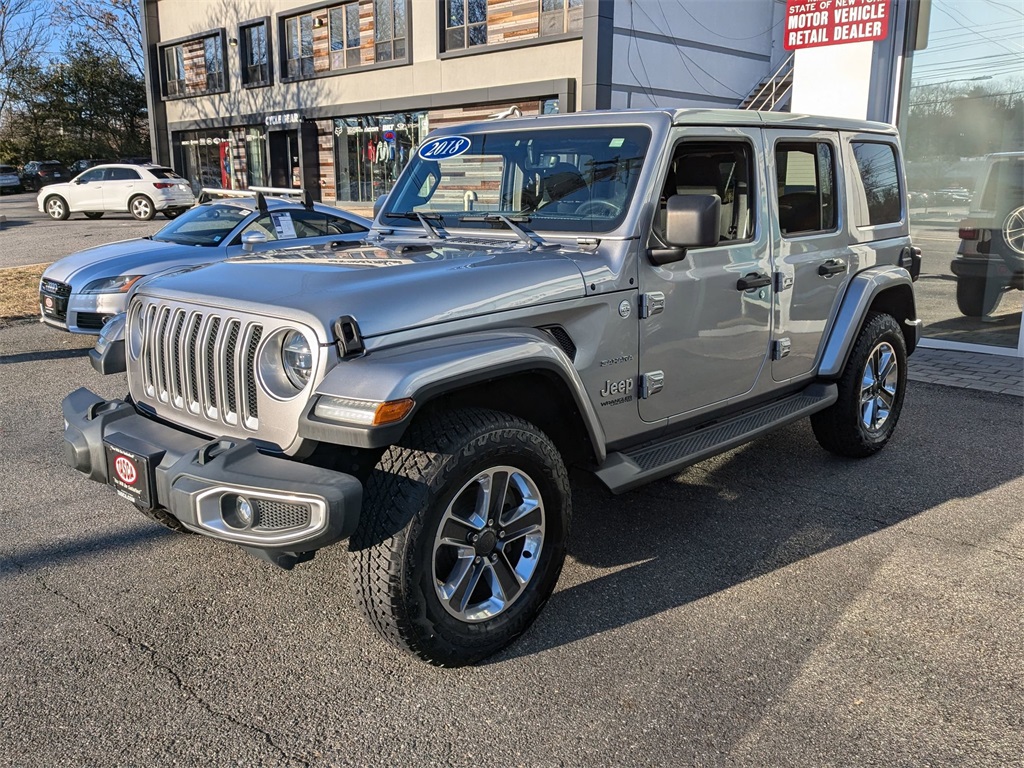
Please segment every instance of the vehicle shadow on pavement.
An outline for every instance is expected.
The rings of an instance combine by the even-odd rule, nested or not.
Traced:
[[[14,364],[27,362],[78,358],[87,356],[90,348],[82,348],[78,349],[48,350],[43,351],[33,352],[18,353],[0,356],[0,365]]]
[[[176,534],[153,524],[141,523],[138,528],[117,534],[104,533],[49,545],[43,545],[32,548],[19,549],[12,552],[0,552],[0,580],[19,572],[25,572],[39,568],[49,568],[59,565],[64,565],[86,558],[92,558],[104,551],[136,547],[162,540],[170,541]],[[8,569],[9,564],[14,570]]]
[[[916,395],[936,401],[922,408],[911,400],[892,444],[874,457],[860,461],[835,458],[816,446],[808,424],[796,424],[719,458],[689,468],[678,475],[621,496],[612,496],[594,477],[580,473],[573,478],[574,521],[568,554],[588,570],[614,570],[555,592],[537,624],[512,647],[484,664],[533,655],[670,611],[900,523],[954,498],[970,498],[1023,475],[1021,457],[1007,458],[1005,446],[1018,445],[1021,422],[1018,400],[993,396],[976,411],[958,414],[936,427],[926,411],[955,407],[965,390],[915,384]],[[999,406],[1006,410],[1006,418],[998,419]],[[936,446],[944,452],[937,461]]]

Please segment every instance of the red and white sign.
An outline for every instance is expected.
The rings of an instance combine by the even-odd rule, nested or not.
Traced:
[[[884,39],[888,33],[890,0],[787,0],[784,47],[788,50]]]
[[[123,456],[118,456],[115,460],[114,464],[115,470],[119,478],[125,483],[132,486],[137,480],[137,472],[133,462],[129,459]]]

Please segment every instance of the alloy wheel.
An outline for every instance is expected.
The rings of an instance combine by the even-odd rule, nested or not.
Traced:
[[[861,422],[865,429],[875,432],[881,429],[888,419],[896,399],[899,377],[899,367],[895,350],[889,342],[882,342],[876,345],[868,357],[862,376],[861,383],[860,408]]]
[[[535,482],[522,470],[508,466],[489,467],[475,476],[458,491],[444,513],[433,545],[432,568],[436,595],[447,612],[461,621],[472,623],[492,619],[507,610],[522,594],[536,571],[545,537],[545,512],[541,495]]]

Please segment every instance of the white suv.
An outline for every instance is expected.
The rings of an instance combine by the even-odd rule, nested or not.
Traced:
[[[71,213],[80,212],[90,219],[98,219],[106,212],[129,212],[138,220],[151,220],[159,210],[168,218],[173,218],[194,204],[195,199],[188,182],[169,168],[150,165],[113,164],[93,167],[68,182],[46,186],[38,193],[37,202],[39,211],[47,213],[53,220],[67,220]]]

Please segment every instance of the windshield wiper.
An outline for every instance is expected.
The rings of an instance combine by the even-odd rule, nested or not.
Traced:
[[[517,222],[527,223],[531,220],[531,216],[520,214],[507,215],[498,213],[490,213],[486,214],[466,214],[458,217],[459,222],[469,222],[502,223],[528,245],[529,250],[548,245],[541,238],[520,226]]]
[[[386,212],[384,215],[388,217],[409,219],[418,221],[431,239],[446,239],[428,221],[433,220],[443,224],[443,215],[439,213],[423,213],[414,211],[412,212]]]

